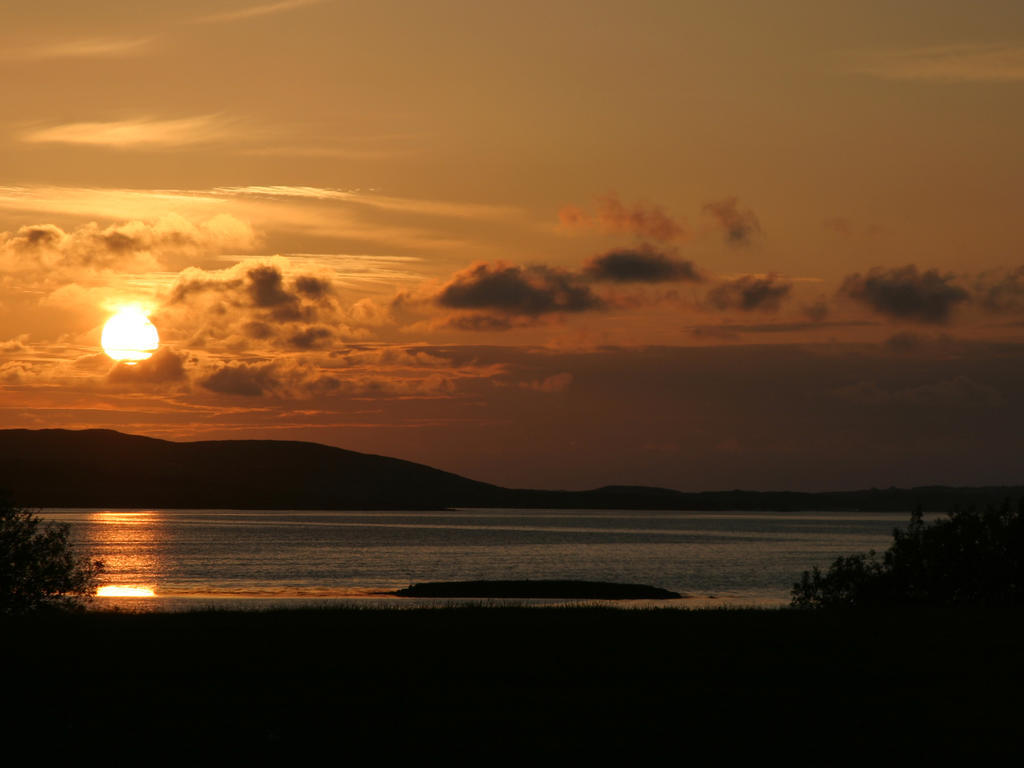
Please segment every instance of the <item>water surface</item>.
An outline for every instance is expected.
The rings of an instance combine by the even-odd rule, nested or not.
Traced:
[[[908,523],[909,514],[807,512],[787,513],[465,509],[445,512],[413,512],[170,510],[59,510],[43,510],[43,517],[71,523],[77,547],[106,563],[103,584],[149,588],[155,598],[98,598],[97,604],[177,609],[209,605],[259,607],[283,603],[383,600],[379,593],[424,581],[491,579],[578,579],[649,584],[684,593],[688,599],[674,605],[781,605],[788,602],[791,584],[811,565],[826,567],[836,556],[889,547],[893,528]]]

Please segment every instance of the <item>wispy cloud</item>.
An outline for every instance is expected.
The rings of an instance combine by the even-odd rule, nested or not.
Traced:
[[[188,190],[133,189],[39,186],[0,186],[0,227],[20,226],[19,218],[10,216],[14,212],[36,212],[118,221],[127,218],[154,219],[171,212],[190,218],[205,218],[229,211],[263,231],[303,232],[317,236],[342,238],[347,244],[343,247],[364,248],[366,243],[385,243],[389,250],[404,247],[435,251],[447,251],[467,245],[461,237],[437,226],[412,226],[402,217],[391,216],[382,221],[369,221],[364,214],[373,209],[391,213],[428,213],[439,217],[472,218],[507,216],[512,209],[435,201],[385,197],[367,193],[334,191],[334,196],[321,197],[316,188],[268,187],[240,188],[237,192],[229,188]],[[308,190],[308,194],[258,194],[244,190]],[[320,204],[340,202],[327,216]],[[345,201],[364,204],[349,206]]]
[[[300,198],[314,200],[347,202],[385,210],[438,216],[503,218],[520,214],[520,210],[510,206],[447,202],[395,197],[357,190],[345,190],[305,186],[267,185],[266,186],[220,187],[210,190],[215,194],[272,198]]]
[[[231,11],[208,15],[196,19],[194,23],[224,23],[243,20],[286,12],[310,5],[319,4],[323,0],[282,0],[276,2],[250,6]]]
[[[284,254],[293,269],[314,272],[329,272],[337,284],[343,288],[365,288],[369,287],[394,288],[397,284],[423,280],[422,270],[417,266],[423,261],[420,257],[366,254],[322,253]]]
[[[162,147],[181,146],[214,142],[229,138],[233,133],[229,124],[217,116],[206,115],[179,119],[161,120],[142,118],[131,120],[104,122],[82,122],[59,125],[29,131],[21,136],[23,141],[31,143],[55,143],[112,147],[117,148]]]
[[[614,193],[598,199],[597,213],[593,215],[575,205],[564,206],[559,212],[560,223],[564,228],[573,229],[596,227],[607,233],[629,233],[663,242],[682,239],[686,233],[682,224],[673,218],[658,206],[643,202],[630,205],[623,204]]]
[[[151,45],[154,40],[148,36],[138,38],[88,38],[10,49],[0,54],[0,59],[15,60],[40,60],[82,58],[122,58],[143,55]]]
[[[0,211],[11,211],[60,214],[91,218],[97,217],[121,220],[126,218],[155,219],[171,211],[190,217],[202,217],[224,212],[226,200],[206,194],[184,190],[147,190],[103,188],[42,186],[0,186]]]
[[[862,52],[847,55],[849,71],[885,79],[948,82],[1024,82],[1024,44],[959,44],[898,50]]]

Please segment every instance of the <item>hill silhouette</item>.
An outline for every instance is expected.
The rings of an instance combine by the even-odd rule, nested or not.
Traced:
[[[685,493],[669,489],[638,486],[609,486],[583,491],[511,489],[476,481],[417,463],[307,442],[254,440],[175,442],[105,430],[0,430],[0,488],[9,491],[14,502],[25,507],[187,508],[234,509],[433,509],[452,507],[502,507],[572,509],[755,510],[846,510],[905,511],[920,505],[926,510],[944,511],[956,504],[978,506],[1024,497],[1024,487],[949,488],[944,486],[820,493],[735,491]]]
[[[454,502],[469,505],[490,501],[497,488],[419,464],[306,442],[249,440],[174,442],[104,430],[52,430],[0,430],[0,487],[8,489],[20,505],[46,507],[116,507],[295,509],[425,508],[446,506]]]

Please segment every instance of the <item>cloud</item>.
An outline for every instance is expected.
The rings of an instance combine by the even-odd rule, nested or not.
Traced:
[[[29,61],[38,60],[87,58],[123,58],[141,55],[151,47],[152,38],[84,38],[55,43],[12,49],[0,54],[0,59]]]
[[[29,225],[20,228],[13,238],[4,233],[3,248],[17,252],[24,252],[34,249],[59,246],[65,237],[65,232],[55,225],[47,224]]]
[[[0,186],[0,215],[10,220],[10,212],[34,212],[95,219],[121,220],[127,218],[146,220],[158,218],[172,211],[195,221],[228,211],[262,230],[288,234],[307,233],[316,243],[334,239],[339,250],[330,254],[295,254],[308,257],[339,258],[367,263],[376,258],[382,266],[389,260],[395,277],[399,265],[423,261],[422,252],[464,250],[469,243],[467,229],[452,225],[444,219],[495,220],[523,220],[523,212],[513,207],[391,197],[374,193],[350,192],[324,198],[308,195],[285,195],[256,193],[247,188],[177,189],[132,189],[34,186]],[[237,151],[240,142],[254,139],[250,131],[224,151]],[[366,252],[367,243],[376,244],[372,251]],[[416,276],[406,270],[405,279]]]
[[[309,327],[290,336],[288,340],[291,345],[299,349],[303,349],[307,350],[320,347],[333,338],[332,331],[324,327]]]
[[[567,392],[572,383],[573,379],[573,375],[568,372],[562,372],[550,376],[540,380],[533,380],[522,382],[518,385],[522,388],[547,393],[554,393]]]
[[[262,352],[323,349],[331,340],[365,338],[370,335],[364,318],[365,304],[355,309],[343,306],[329,277],[324,274],[297,273],[286,258],[246,260],[224,270],[185,269],[178,276],[158,314],[161,321],[189,340],[191,346],[236,353],[245,350],[256,350]]]
[[[340,391],[342,383],[338,377],[324,371],[318,366],[307,361],[286,359],[273,361],[226,363],[198,380],[199,385],[208,391],[223,395],[251,398],[263,397],[304,399],[320,395],[328,395]]]
[[[113,383],[126,384],[167,384],[180,382],[186,379],[186,374],[184,364],[186,357],[182,354],[177,353],[169,347],[163,346],[149,358],[132,365],[121,363],[117,364],[108,375],[108,380]]]
[[[209,191],[213,194],[234,197],[248,197],[278,199],[299,199],[313,201],[330,201],[350,203],[388,211],[457,218],[480,218],[503,219],[521,215],[521,209],[508,206],[473,203],[463,203],[406,198],[383,195],[373,192],[306,186],[272,185],[252,185],[239,187],[216,187]]]
[[[601,308],[604,303],[574,274],[544,266],[515,266],[498,262],[493,265],[485,263],[478,263],[454,275],[435,297],[437,304],[450,309],[491,310],[507,314],[533,317],[560,312],[579,312]]]
[[[236,395],[246,397],[258,397],[278,388],[273,364],[254,364],[242,363],[234,365],[227,365],[200,380],[199,385],[211,391],[221,394]]]
[[[1016,313],[1024,310],[1024,267],[1019,267],[1009,272],[1000,274],[987,273],[979,276],[975,289],[981,304],[986,310],[998,314]]]
[[[20,276],[24,287],[83,278],[83,272],[167,270],[228,250],[253,246],[256,238],[249,224],[224,214],[195,223],[173,213],[153,221],[131,221],[102,227],[95,223],[88,223],[68,232],[53,224],[38,224],[21,227],[14,233],[0,233],[0,272]]]
[[[563,227],[574,228],[595,227],[604,232],[617,233],[631,233],[646,238],[664,242],[681,239],[686,235],[682,225],[666,213],[658,206],[639,202],[630,207],[624,204],[613,194],[599,199],[596,213],[592,216],[581,208],[571,205],[563,207],[558,214]]]
[[[123,121],[70,123],[30,131],[22,135],[22,141],[29,143],[60,143],[64,144],[98,146],[122,149],[176,147],[224,141],[236,135],[237,131],[222,119],[213,115],[205,115],[186,118],[163,120],[144,118]]]
[[[187,269],[181,273],[171,293],[170,304],[185,302],[192,294],[212,293],[217,301],[232,307],[267,311],[259,313],[262,318],[283,322],[315,319],[322,308],[333,306],[326,291],[312,296],[296,289],[296,282],[306,276],[300,276],[287,285],[280,266],[259,261],[246,261],[226,270],[214,272],[196,269]]]
[[[242,324],[242,332],[248,337],[254,339],[267,339],[272,337],[274,333],[273,327],[264,322],[258,321],[250,321]]]
[[[154,221],[132,221],[103,226],[93,222],[68,230],[49,223],[24,226],[13,232],[0,232],[0,317],[6,316],[20,332],[31,331],[38,339],[53,338],[55,334],[68,333],[77,326],[80,334],[100,321],[103,315],[126,303],[140,304],[150,311],[159,303],[161,294],[173,285],[177,271],[187,264],[215,262],[222,253],[252,245],[256,239],[248,224],[223,214],[206,221],[193,222],[172,214]]]
[[[294,282],[295,290],[302,294],[312,298],[319,298],[328,294],[331,290],[330,283],[326,280],[311,276],[303,275],[299,275]]]
[[[585,276],[596,281],[656,283],[678,281],[699,281],[701,278],[693,262],[673,259],[663,253],[655,251],[646,245],[636,249],[626,249],[611,251],[589,260],[583,270]]]
[[[283,13],[298,9],[307,6],[318,4],[323,0],[282,0],[276,2],[244,7],[237,10],[208,15],[195,19],[194,23],[206,24],[225,23],[244,20]]]
[[[210,368],[198,381],[200,387],[216,394],[248,398],[306,399],[344,395],[439,398],[451,396],[462,382],[485,381],[507,372],[503,365],[481,365],[473,361],[456,362],[441,355],[418,348],[350,346],[317,359],[288,357],[273,360],[223,361]]]
[[[746,245],[750,243],[753,237],[761,232],[761,227],[758,219],[751,209],[741,210],[738,206],[738,200],[735,196],[718,201],[705,204],[703,210],[708,214],[715,218],[724,231],[727,242],[738,245]]]
[[[1024,46],[1012,44],[957,44],[887,51],[860,52],[847,55],[847,69],[852,72],[890,80],[921,81],[944,83],[990,82],[1024,82]]]
[[[259,261],[246,261],[224,270],[210,271],[197,268],[188,268],[179,275],[170,296],[170,304],[185,302],[192,295],[212,292],[225,297],[233,307],[248,306],[256,308],[278,308],[289,305],[298,305],[302,299],[299,294],[286,289],[282,272],[278,264]]]
[[[283,287],[283,276],[277,267],[269,265],[260,265],[247,269],[246,276],[248,281],[247,289],[254,306],[266,308],[298,303],[296,295],[285,291]]]
[[[589,214],[583,209],[578,206],[569,204],[562,207],[558,213],[559,220],[562,226],[567,228],[582,227],[589,226],[592,220]]]
[[[445,318],[439,327],[457,330],[485,332],[490,331],[506,331],[517,325],[526,325],[530,323],[515,323],[512,318],[473,313],[475,314],[458,314]]]
[[[769,311],[776,311],[792,289],[792,283],[781,281],[777,275],[760,276],[754,275],[746,275],[717,285],[708,292],[707,300],[713,307],[720,310],[737,309],[744,311],[760,310]]]
[[[0,342],[0,354],[8,354],[25,352],[28,349],[24,342],[28,340],[28,334],[21,334],[19,337]]]
[[[875,311],[891,318],[939,324],[948,322],[953,309],[959,304],[968,300],[969,296],[966,290],[954,284],[955,276],[951,274],[941,275],[935,268],[920,273],[915,265],[908,265],[904,267],[891,269],[874,268],[864,275],[858,273],[847,276],[839,289],[840,293],[866,305]]]
[[[169,210],[193,220],[214,216],[224,209],[224,201],[206,191],[176,190],[151,190],[45,186],[0,186],[0,210],[68,215],[82,218],[156,220],[166,215]]]
[[[820,299],[814,303],[809,305],[805,305],[802,309],[803,314],[814,323],[823,323],[828,316],[830,311],[827,303],[824,299]]]

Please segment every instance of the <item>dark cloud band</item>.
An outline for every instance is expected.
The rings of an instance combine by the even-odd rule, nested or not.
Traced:
[[[763,276],[747,275],[717,285],[708,292],[707,299],[710,305],[719,310],[737,309],[743,311],[763,310],[768,311],[776,311],[791,292],[792,284],[782,280],[774,275]]]
[[[435,297],[438,304],[449,309],[491,310],[513,315],[537,316],[561,312],[579,312],[601,308],[603,303],[577,275],[545,266],[532,266],[526,267],[507,265],[499,262],[493,265],[484,263],[475,265],[457,274]]]
[[[913,264],[893,269],[874,268],[865,274],[857,273],[846,277],[839,290],[840,294],[866,305],[876,312],[894,319],[918,321],[925,323],[942,324],[948,322],[954,309],[969,299],[969,294],[965,289],[955,284],[955,276],[951,274],[940,274],[935,268],[921,272]]]
[[[625,283],[635,282],[650,283],[681,281],[699,281],[701,277],[693,262],[673,259],[665,254],[646,247],[635,249],[615,250],[593,258],[584,266],[584,274],[592,280]]]

